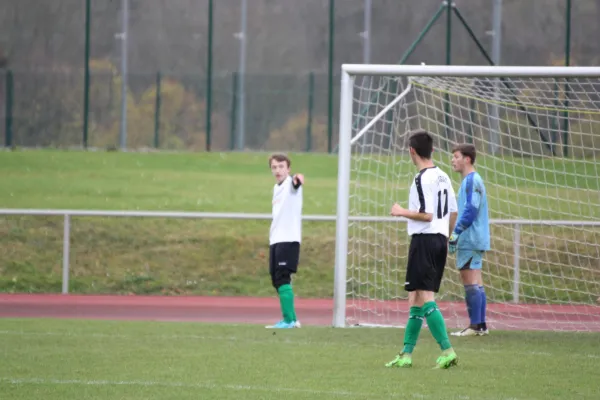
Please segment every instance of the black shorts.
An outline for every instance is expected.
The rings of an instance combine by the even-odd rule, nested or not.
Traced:
[[[410,244],[405,283],[405,290],[408,291],[420,290],[429,291],[437,293],[439,291],[446,263],[448,248],[448,241],[447,237],[441,234],[413,234]]]
[[[270,245],[269,264],[269,270],[271,277],[273,286],[277,289],[283,285],[291,283],[291,274],[296,273],[299,261],[300,246],[300,242],[283,242]]]

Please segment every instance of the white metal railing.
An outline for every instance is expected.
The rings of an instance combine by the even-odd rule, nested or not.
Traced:
[[[139,211],[72,210],[65,209],[0,209],[0,215],[63,216],[64,223],[63,230],[62,288],[62,294],[68,294],[69,290],[70,260],[70,241],[71,217],[137,217],[199,219],[253,220],[271,220],[272,215],[265,213],[227,213],[193,212]],[[490,225],[513,225],[514,229],[513,240],[513,302],[518,303],[519,299],[520,269],[520,238],[521,226],[526,225],[551,226],[595,226],[600,227],[600,221],[551,220],[499,219],[491,219]],[[364,216],[350,216],[348,221],[377,222],[406,222],[404,218],[390,217]],[[304,215],[302,221],[313,221],[336,222],[336,215]]]

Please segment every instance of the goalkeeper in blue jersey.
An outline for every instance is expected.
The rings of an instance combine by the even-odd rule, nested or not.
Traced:
[[[490,249],[490,238],[488,206],[485,186],[481,177],[475,170],[476,148],[471,144],[461,144],[453,149],[452,166],[454,171],[461,173],[463,179],[458,194],[458,213],[457,222],[449,239],[449,253],[456,253],[456,263],[464,286],[467,309],[471,325],[461,331],[451,333],[455,336],[480,336],[489,334],[486,323],[486,297],[481,272],[484,253]]]

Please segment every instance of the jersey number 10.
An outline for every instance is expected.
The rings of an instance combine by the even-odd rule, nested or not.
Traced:
[[[437,195],[438,199],[437,210],[437,218],[440,219],[444,217],[448,214],[448,190],[444,188],[443,193],[444,198],[444,202],[443,211],[442,208],[442,190],[438,191]]]

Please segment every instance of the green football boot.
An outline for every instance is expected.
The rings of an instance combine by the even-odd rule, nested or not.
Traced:
[[[406,353],[400,353],[391,361],[385,364],[386,367],[391,368],[393,367],[398,368],[408,368],[412,367],[412,359],[410,354]]]
[[[443,353],[436,361],[436,369],[447,369],[458,364],[458,357],[456,353],[455,353],[453,349],[449,349]]]

